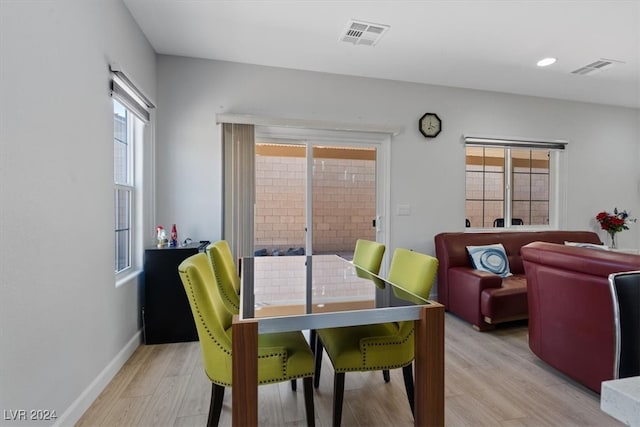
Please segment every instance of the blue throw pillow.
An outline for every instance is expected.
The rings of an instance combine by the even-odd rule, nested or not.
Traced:
[[[502,244],[491,244],[493,245],[477,246],[467,246],[468,251],[473,265],[475,269],[490,272],[505,277],[511,276],[508,260],[505,249]]]

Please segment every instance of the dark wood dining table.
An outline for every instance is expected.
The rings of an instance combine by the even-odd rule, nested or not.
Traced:
[[[240,260],[241,278],[241,307],[239,315],[233,317],[233,355],[232,426],[254,426],[258,424],[257,407],[257,350],[258,334],[264,333],[381,323],[396,321],[415,321],[415,357],[414,361],[415,405],[415,426],[444,426],[444,307],[437,302],[423,299],[380,277],[357,267],[351,262],[336,255],[312,255],[308,256],[289,256],[245,257]],[[381,293],[387,292],[387,298],[380,298]]]

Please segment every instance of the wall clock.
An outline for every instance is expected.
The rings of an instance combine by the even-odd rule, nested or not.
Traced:
[[[423,136],[430,138],[436,137],[440,133],[442,129],[442,122],[438,115],[434,113],[426,113],[419,119],[419,129]]]

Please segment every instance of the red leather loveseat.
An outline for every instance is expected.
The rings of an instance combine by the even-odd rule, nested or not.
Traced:
[[[528,285],[529,329],[529,347],[538,357],[556,369],[596,392],[600,393],[602,381],[614,379],[614,320],[612,302],[608,281],[609,274],[617,272],[640,270],[640,255],[536,242],[523,247],[521,251]]]
[[[502,232],[470,233],[459,232],[438,234],[434,237],[436,256],[439,261],[437,286],[438,292],[438,300],[449,311],[471,323],[475,329],[482,331],[494,328],[494,324],[528,318],[527,285],[520,253],[521,247],[535,241],[542,241],[562,244],[566,241],[597,244],[602,244],[596,233],[585,231],[504,231]],[[475,270],[472,264],[466,247],[487,245],[501,243],[505,248],[512,276],[504,278],[492,273]]]

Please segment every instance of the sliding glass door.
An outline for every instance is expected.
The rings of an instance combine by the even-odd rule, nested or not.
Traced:
[[[255,154],[255,180],[254,251],[256,255],[289,255],[305,253],[307,211],[306,206],[306,190],[307,172],[306,145],[297,143],[276,143],[257,140]]]
[[[256,128],[255,175],[254,252],[259,255],[337,254],[350,257],[357,238],[384,241],[383,228],[380,223],[384,209],[383,165],[380,161],[383,146],[381,140],[361,138],[354,142],[354,135],[336,135],[328,132],[321,135],[312,132],[308,135],[286,130],[260,129]]]
[[[353,147],[318,145],[312,145],[312,152],[311,191],[313,196],[311,223],[313,224],[312,247],[314,254],[337,253],[346,256],[351,256],[357,238],[376,241],[376,147]]]

